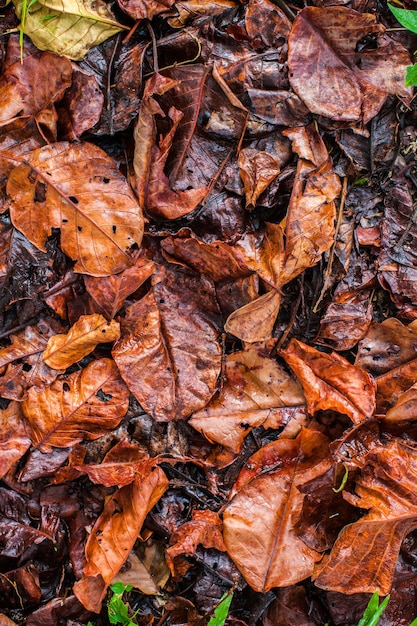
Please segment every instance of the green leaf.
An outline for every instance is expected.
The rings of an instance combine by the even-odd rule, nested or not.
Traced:
[[[417,626],[417,618],[415,618],[410,625],[411,626]]]
[[[68,57],[75,60],[81,60],[89,49],[126,28],[117,22],[110,10],[103,0],[33,0],[28,4],[27,0],[13,0],[17,15],[21,19],[20,30],[30,38],[39,50],[48,50]]]
[[[359,622],[357,626],[376,626],[389,601],[390,597],[389,594],[379,605],[379,598],[377,590],[370,599],[367,606],[363,616]]]
[[[407,29],[413,33],[417,33],[417,11],[401,9],[390,4],[387,5],[399,23]]]
[[[416,86],[417,84],[417,63],[415,64],[406,68],[405,86],[407,87],[412,86]]]
[[[229,610],[230,605],[233,597],[233,593],[228,593],[230,594],[225,594],[222,598],[220,604],[216,608],[214,612],[214,616],[209,620],[208,626],[224,626]]]
[[[133,589],[132,585],[126,585],[122,582],[117,582],[110,585],[110,588],[113,593],[121,595],[125,592],[129,592]]]

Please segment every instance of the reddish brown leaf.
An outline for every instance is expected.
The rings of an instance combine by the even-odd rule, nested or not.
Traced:
[[[417,375],[417,358],[405,364],[395,368],[377,378],[377,413],[384,413],[390,408],[396,404],[400,396],[406,391],[415,383]]]
[[[29,426],[25,420],[19,402],[11,402],[8,407],[0,412],[0,478],[2,478],[9,470],[24,454],[31,444],[31,435]]]
[[[86,131],[90,129],[99,122],[104,103],[104,96],[100,90],[99,85],[94,75],[87,72],[74,63],[72,64],[73,72],[71,87],[67,90],[59,108],[59,121],[60,137],[63,139],[72,140],[77,139]]]
[[[131,552],[125,565],[114,578],[114,582],[121,582],[126,585],[131,585],[146,595],[154,595],[159,593],[161,589],[165,586],[170,576],[170,571],[166,563],[164,546],[161,543],[154,541],[151,536],[148,541],[142,543]]]
[[[123,305],[127,297],[133,293],[152,275],[155,266],[152,261],[142,258],[138,258],[133,266],[125,270],[119,274],[106,277],[97,277],[85,276],[84,280],[87,291],[93,299],[100,312],[108,319],[113,319],[117,312]]]
[[[266,222],[264,229],[260,229],[256,234],[248,234],[239,240],[235,246],[242,255],[248,267],[257,272],[260,278],[275,288],[280,288],[282,285],[281,279],[285,261],[285,251],[284,240],[285,230],[281,224],[275,224]]]
[[[182,554],[192,556],[199,544],[203,545],[206,549],[213,548],[222,551],[226,551],[222,534],[222,523],[217,513],[209,510],[194,510],[192,513],[192,520],[184,523],[175,531],[171,537],[171,541],[172,545],[166,551],[167,562],[172,573],[175,577],[175,560]]]
[[[289,41],[289,54],[288,59],[291,86],[312,112],[337,120],[346,121],[362,120],[366,123],[378,112],[389,93],[410,97],[410,91],[404,87],[405,67],[410,64],[409,54],[401,45],[384,35],[385,29],[381,24],[377,23],[374,15],[369,13],[360,13],[349,8],[333,6],[320,8],[316,7],[308,7],[299,12],[294,22]],[[356,46],[360,39],[371,34],[376,34],[378,45],[376,49],[368,49],[358,52]]]
[[[99,343],[112,342],[120,338],[120,325],[113,320],[109,323],[101,314],[93,314],[91,315],[81,316],[77,322],[72,326],[68,333],[55,335],[50,338],[45,350],[42,355],[44,362],[50,367],[54,369],[64,370],[91,353]]]
[[[315,584],[321,588],[353,594],[362,592],[373,593],[376,589],[382,596],[390,592],[396,563],[400,547],[405,535],[417,526],[417,489],[416,462],[417,454],[415,449],[399,442],[393,440],[384,449],[382,446],[369,456],[367,466],[361,479],[357,482],[356,489],[357,495],[350,498],[351,502],[362,509],[369,509],[368,513],[356,522],[345,527],[334,544],[331,554],[317,568],[315,574]]]
[[[221,390],[203,410],[194,413],[189,423],[197,430],[206,436],[209,441],[218,443],[234,452],[240,452],[244,440],[254,427],[277,428],[285,421],[287,407],[298,407],[302,412],[305,398],[299,383],[290,377],[278,363],[270,357],[268,347],[260,346],[252,346],[243,351],[233,353],[227,356],[224,366],[224,378]],[[275,341],[271,341],[270,349],[275,345]]]
[[[375,407],[375,397],[376,385],[374,380],[368,373],[353,365],[335,352],[329,355],[321,352],[296,340],[292,339],[286,349],[280,351],[281,355],[292,369],[302,384],[307,401],[309,412],[313,414],[318,410],[332,409],[349,416],[354,423],[362,421],[373,414]]]
[[[28,325],[21,331],[11,336],[11,345],[0,350],[0,367],[4,369],[0,381],[0,394],[5,398],[21,401],[26,398],[28,388],[32,386],[42,387],[53,382],[60,372],[52,370],[42,359],[42,353],[45,349],[49,338],[54,334],[62,330],[62,326],[52,318],[41,319],[35,326]]]
[[[17,167],[10,174],[7,187],[7,191],[11,198],[11,216],[14,224],[38,249],[45,250],[46,241],[53,228],[61,229],[61,243],[63,251],[77,261],[76,271],[101,276],[116,273],[133,264],[130,254],[131,247],[141,242],[143,230],[143,220],[139,207],[126,181],[107,154],[92,144],[73,144],[61,142],[34,151]]]
[[[274,157],[268,153],[251,148],[246,148],[240,151],[238,159],[238,163],[245,190],[247,208],[254,208],[259,197],[276,177],[280,171],[280,165]]]
[[[321,559],[321,555],[307,546],[295,533],[294,526],[300,514],[304,495],[297,488],[314,477],[326,472],[331,463],[328,453],[328,439],[318,432],[304,429],[295,440],[281,439],[263,447],[248,460],[246,469],[242,470],[235,487],[236,494],[226,508],[224,514],[224,540],[228,553],[248,582],[255,590],[264,593],[273,587],[290,585],[300,581],[311,575],[315,563]]]
[[[355,364],[374,375],[381,375],[412,361],[417,357],[417,330],[411,325],[405,327],[397,318],[388,318],[380,324],[376,323],[372,323],[366,335],[359,344]]]
[[[28,394],[28,400],[23,403],[23,411],[33,430],[32,443],[44,451],[50,451],[52,446],[61,448],[70,446],[85,439],[96,439],[119,424],[128,407],[129,392],[119,375],[114,362],[109,359],[100,359],[90,363],[85,369],[58,379],[51,385],[43,389],[32,387]]]
[[[346,351],[352,349],[365,335],[371,323],[372,319],[373,308],[369,298],[371,292],[364,290],[364,291],[336,299],[328,306],[324,315],[320,321],[320,330],[315,340],[319,344],[325,345],[337,351]],[[355,364],[360,365],[357,360]]]
[[[398,400],[392,408],[388,410],[384,419],[386,424],[393,425],[401,425],[405,426],[408,424],[417,420],[417,384],[413,384],[409,389],[399,396]]]
[[[145,477],[138,478],[130,485],[119,489],[108,502],[103,512],[95,523],[86,545],[86,555],[87,563],[83,570],[83,578],[74,585],[74,593],[81,603],[89,610],[96,612],[100,612],[102,600],[108,586],[124,564],[138,536],[147,514],[161,497],[168,487],[168,481],[164,473],[159,467]]]
[[[220,372],[221,356],[217,326],[218,314],[213,288],[208,280],[182,271],[168,272],[165,279],[156,283],[146,296],[128,308],[126,317],[122,322],[122,337],[113,348],[113,355],[123,378],[144,409],[156,419],[162,421],[187,418],[195,411],[205,406],[215,391],[217,378]]]
[[[235,311],[229,316],[224,326],[225,331],[248,343],[260,342],[271,338],[272,332],[281,302],[281,294],[276,290],[272,290]]]
[[[118,3],[121,9],[131,17],[136,20],[146,19],[150,20],[157,15],[168,11],[173,4],[175,0],[118,0]]]

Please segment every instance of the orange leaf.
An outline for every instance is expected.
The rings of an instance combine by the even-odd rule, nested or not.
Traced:
[[[113,320],[109,323],[102,315],[98,314],[80,316],[78,321],[74,324],[67,334],[61,334],[55,335],[49,339],[47,346],[42,356],[45,363],[50,367],[56,369],[64,370],[83,358],[93,351],[99,343],[113,342],[120,337],[120,325]]]
[[[375,409],[375,398],[376,384],[371,375],[357,367],[352,365],[345,359],[334,352],[330,354],[323,353],[297,340],[292,339],[286,349],[279,352],[292,369],[302,384],[307,401],[309,412],[313,414],[319,410],[331,409],[349,416],[354,423],[358,423],[371,416]]]
[[[23,416],[20,403],[16,402],[11,402],[5,410],[0,411],[0,478],[2,478],[9,470],[23,455],[31,445],[30,428]]]
[[[80,602],[90,611],[100,612],[102,600],[108,586],[126,561],[134,544],[138,537],[146,516],[167,489],[169,484],[163,471],[158,467],[145,477],[137,477],[133,483],[118,490],[107,503],[103,512],[97,520],[88,539],[86,546],[86,555],[87,563],[83,570],[83,578],[74,585],[74,593]]]
[[[296,534],[294,527],[300,515],[305,495],[297,488],[327,471],[331,466],[327,438],[319,432],[303,429],[296,439],[280,439],[265,446],[248,459],[246,467],[239,476],[236,486],[237,493],[226,507],[223,518],[224,528],[224,539],[227,551],[247,581],[255,591],[264,593],[273,587],[292,585],[310,576],[315,563],[321,559],[320,554],[306,545]]]
[[[32,387],[28,393],[28,400],[22,403],[24,415],[29,421],[33,430],[32,444],[49,453],[53,445],[60,448],[71,446],[85,439],[96,439],[117,426],[128,409],[129,391],[120,377],[115,363],[109,359],[101,359],[92,362],[83,370],[58,379],[51,385],[43,389]]]
[[[272,290],[233,312],[228,318],[224,326],[225,331],[237,337],[245,342],[251,343],[264,341],[271,338],[272,332],[280,306],[281,300],[281,294],[276,290]]]
[[[60,142],[32,151],[10,174],[7,187],[11,200],[10,212],[13,223],[35,246],[44,251],[47,239],[55,227],[61,229],[61,249],[70,257],[76,260],[75,271],[98,276],[104,276],[122,271],[133,264],[130,254],[133,245],[141,243],[143,231],[143,217],[133,193],[112,159],[103,151],[92,144]]]

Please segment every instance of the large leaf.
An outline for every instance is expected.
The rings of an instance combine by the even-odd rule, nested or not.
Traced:
[[[96,439],[119,424],[128,407],[129,392],[119,375],[114,362],[109,359],[100,359],[90,363],[85,369],[58,379],[51,385],[43,389],[32,387],[28,393],[28,400],[23,403],[23,411],[33,430],[32,443],[43,451],[50,451],[52,446],[59,447],[68,447],[85,439]]]
[[[50,338],[45,350],[42,355],[44,362],[50,367],[56,369],[64,370],[83,358],[93,351],[99,343],[112,342],[120,338],[120,325],[113,320],[109,323],[101,314],[84,315],[72,326],[68,333],[55,335]]]
[[[387,36],[379,37],[385,31],[384,27],[376,21],[375,15],[368,13],[360,13],[349,8],[332,6],[333,7],[308,7],[299,12],[294,22],[289,41],[289,53],[288,60],[291,86],[312,112],[337,120],[350,121],[362,120],[366,123],[379,111],[388,94],[397,94],[409,98],[412,92],[404,87],[405,68],[410,64],[410,57],[405,48]],[[377,48],[356,51],[359,40],[369,35],[377,35]]]
[[[324,410],[331,409],[347,415],[354,423],[358,423],[371,416],[375,409],[375,397],[376,385],[374,380],[368,373],[353,365],[336,353],[329,354],[323,353],[297,340],[292,339],[286,349],[280,351],[281,355],[292,369],[302,384],[307,401],[309,412],[314,413],[320,409]]]
[[[363,475],[356,485],[356,495],[349,498],[351,502],[362,509],[370,510],[355,523],[345,527],[334,544],[331,554],[317,568],[315,575],[316,586],[349,594],[363,592],[368,593],[377,590],[381,596],[390,593],[396,563],[400,547],[405,535],[417,526],[417,482],[416,465],[417,453],[415,448],[397,441],[392,441],[385,447],[381,447],[369,455]]]
[[[155,284],[150,292],[143,298],[130,306],[122,323],[122,337],[114,346],[113,355],[123,378],[144,409],[156,419],[164,421],[189,417],[193,412],[204,407],[215,391],[217,378],[220,372],[221,356],[218,331],[219,315],[212,285],[206,278],[180,271],[170,271],[164,280]]]
[[[204,409],[194,413],[189,423],[212,442],[218,443],[235,452],[239,452],[245,438],[253,428],[262,425],[266,428],[275,428],[286,421],[286,417],[291,414],[290,407],[297,407],[302,413],[305,399],[301,386],[274,360],[268,355],[268,349],[261,345],[254,345],[241,352],[236,352],[227,356],[224,366],[224,378],[221,390]],[[270,349],[275,345],[273,340]]]
[[[90,48],[99,44],[124,29],[125,27],[116,21],[107,4],[99,0],[40,0],[33,3],[24,18],[24,23],[20,25],[24,32],[40,50],[49,50],[76,60],[81,59]],[[14,0],[17,15],[21,18],[25,0]]]
[[[252,588],[263,594],[273,587],[287,586],[298,582],[311,575],[315,563],[321,559],[321,555],[309,547],[297,536],[294,527],[300,515],[304,496],[299,489],[301,485],[328,470],[331,464],[326,437],[319,432],[303,429],[296,440],[282,439],[265,446],[248,459],[247,468],[243,469],[235,486],[237,493],[226,507],[223,518],[225,543],[228,553]]]
[[[159,467],[145,477],[137,478],[132,484],[118,490],[107,503],[103,512],[97,520],[88,539],[86,546],[86,555],[87,563],[83,570],[83,578],[74,585],[74,593],[81,603],[89,610],[96,612],[100,612],[102,600],[108,586],[124,564],[138,536],[146,516],[167,489],[168,481],[164,473]]]
[[[91,144],[60,142],[34,151],[17,167],[10,174],[6,190],[11,198],[10,210],[13,223],[38,249],[45,250],[46,241],[53,228],[61,229],[61,245],[64,252],[77,261],[75,271],[93,275],[103,276],[119,272],[133,264],[130,254],[131,247],[141,243],[143,228],[143,219],[137,202],[125,179],[116,167],[112,159],[102,150]]]
[[[413,33],[417,33],[417,11],[411,10],[402,9],[391,4],[387,4],[389,8],[400,24],[406,28]]]

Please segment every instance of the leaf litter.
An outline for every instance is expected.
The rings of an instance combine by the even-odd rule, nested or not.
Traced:
[[[40,1],[6,6],[1,27],[0,72],[0,623],[106,625],[117,598],[119,619],[135,624],[262,626],[356,626],[363,615],[385,626],[408,626],[416,618],[417,448],[417,302],[415,261],[417,160],[416,112],[412,89],[403,83],[416,41],[397,27],[393,13],[375,2],[302,2],[168,0],[101,2]]]

